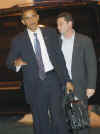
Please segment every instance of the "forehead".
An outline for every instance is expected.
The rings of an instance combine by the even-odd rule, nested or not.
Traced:
[[[67,22],[67,20],[63,17],[59,17],[57,20],[57,22]]]
[[[31,9],[29,10],[28,10],[23,13],[23,17],[30,17],[32,15],[37,15],[36,11]]]

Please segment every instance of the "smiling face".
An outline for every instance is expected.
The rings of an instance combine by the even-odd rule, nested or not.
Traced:
[[[25,11],[24,12],[22,16],[22,23],[29,29],[34,32],[37,28],[38,26],[39,16],[36,12],[35,10],[30,9]]]

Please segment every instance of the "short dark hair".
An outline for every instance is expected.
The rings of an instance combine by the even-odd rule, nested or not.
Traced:
[[[34,10],[34,13],[35,11],[37,15],[37,13],[36,9],[32,8],[34,7],[29,7],[27,8],[23,8],[21,11],[21,19],[23,19],[24,12],[28,11],[29,10]]]
[[[74,23],[73,18],[71,13],[67,12],[64,12],[60,13],[57,17],[57,19],[62,17],[66,20],[64,21],[70,22],[68,21],[72,21],[72,23]]]

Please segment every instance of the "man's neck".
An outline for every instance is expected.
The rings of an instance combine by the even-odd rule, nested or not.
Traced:
[[[63,34],[64,38],[70,39],[74,34],[75,32],[73,29]]]
[[[28,29],[27,30],[34,33],[38,31],[39,29],[39,27],[36,27],[38,28],[34,30]]]
[[[39,28],[39,26],[35,27],[37,28],[31,29],[27,28],[28,30],[32,32],[36,32]]]

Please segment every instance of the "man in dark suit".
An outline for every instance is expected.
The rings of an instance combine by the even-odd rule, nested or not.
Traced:
[[[47,134],[52,133],[52,130],[56,134],[67,134],[67,130],[65,126],[64,115],[64,114],[62,106],[62,101],[63,91],[64,87],[72,87],[71,84],[69,77],[67,71],[65,61],[63,55],[59,46],[59,42],[57,34],[55,30],[50,28],[43,27],[41,28],[38,26],[39,16],[35,10],[31,9],[27,9],[23,11],[22,16],[22,23],[26,26],[26,30],[22,33],[16,36],[12,42],[12,46],[9,54],[8,57],[7,63],[8,67],[16,71],[19,71],[21,67],[23,72],[24,86],[25,94],[27,102],[29,103],[31,108],[34,120],[34,126],[35,134]],[[54,129],[51,129],[50,130],[48,114],[48,109],[49,109],[51,117],[52,125]]]
[[[85,103],[87,104],[87,102],[88,98],[92,96],[95,92],[96,86],[96,77],[97,71],[96,62],[96,58],[93,46],[93,44],[90,38],[84,35],[77,33],[73,28],[73,19],[71,14],[67,12],[62,12],[64,13],[59,14],[57,20],[57,24],[58,30],[61,34],[60,40],[62,52],[63,52],[66,63],[66,66],[68,70],[69,75],[72,80],[73,84],[75,88],[74,92],[76,97],[76,99],[80,99],[81,100]],[[81,134],[86,134],[88,131],[84,129],[85,130],[80,131]]]

